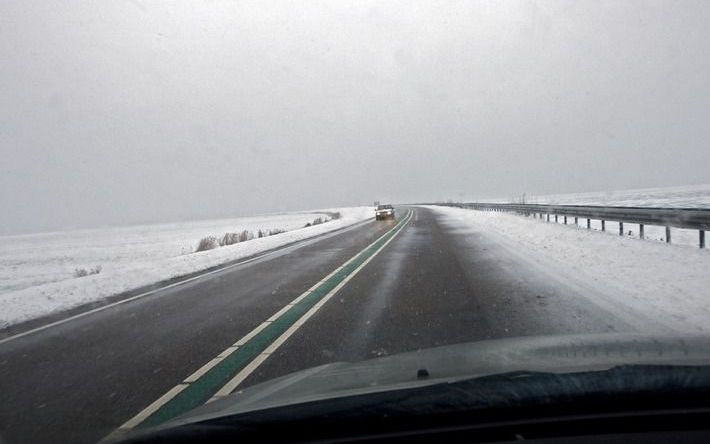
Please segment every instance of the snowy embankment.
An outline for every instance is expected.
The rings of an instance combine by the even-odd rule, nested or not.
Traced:
[[[526,203],[531,204],[611,206],[632,207],[675,208],[710,208],[710,185],[687,186],[625,190],[533,196],[526,196]],[[699,239],[697,230],[672,228],[672,243],[697,247]],[[646,240],[665,242],[665,227],[659,226],[645,225],[645,236]],[[624,234],[638,239],[639,233],[637,224],[625,224]],[[606,230],[618,234],[618,222],[606,221]],[[601,222],[597,220],[591,220],[591,228],[601,231]],[[506,202],[507,199],[483,199],[479,202],[496,203]],[[580,219],[580,224],[586,224],[586,219]],[[509,202],[516,202],[513,198]]]
[[[638,207],[675,208],[710,208],[710,184],[700,185],[620,190],[612,190],[592,192],[549,195],[525,195],[525,203],[532,204],[575,205],[589,205]],[[511,199],[504,198],[482,199],[468,199],[472,201],[491,203],[500,203],[504,202],[519,203],[521,196]]]
[[[372,207],[352,207],[265,216],[168,224],[136,226],[0,237],[0,328],[38,317],[97,301],[151,284],[201,271],[225,263],[342,228],[373,217]],[[220,236],[227,232],[283,229],[287,232],[195,253],[195,248],[201,238],[208,236]],[[335,211],[340,213],[340,218],[322,224],[304,228],[305,224],[319,217],[329,219]],[[101,273],[82,277],[75,277],[76,269],[89,269],[101,266]]]
[[[710,185],[695,185],[689,186],[622,190],[567,194],[534,196],[528,197],[528,203],[563,205],[586,205],[650,207],[665,208],[710,208]]]
[[[594,294],[605,299],[598,302],[619,312],[637,313],[670,330],[681,332],[710,332],[710,251],[691,247],[652,242],[571,226],[547,223],[540,220],[506,213],[483,212],[464,209],[430,206],[442,216],[442,221],[470,234],[493,237],[501,247],[514,252],[530,264],[555,279],[573,281],[583,287],[594,289]]]

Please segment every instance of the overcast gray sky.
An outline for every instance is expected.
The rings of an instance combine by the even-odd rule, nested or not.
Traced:
[[[369,204],[374,200],[405,202],[455,198],[473,198],[707,183],[710,156],[710,1],[419,1],[384,2],[354,1],[90,1],[4,0],[0,7],[0,234],[145,222],[206,218],[324,207]]]

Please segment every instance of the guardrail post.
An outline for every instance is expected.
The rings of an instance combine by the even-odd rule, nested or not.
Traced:
[[[623,222],[619,222],[619,235],[622,236],[623,236]]]
[[[640,239],[644,239],[644,224],[639,224],[639,237]]]
[[[567,225],[567,217],[565,214],[564,219],[564,224]]]
[[[578,225],[578,217],[576,217],[574,218],[575,224],[576,225]]]
[[[605,221],[603,220],[601,220],[601,231],[605,231]]]
[[[665,228],[666,236],[666,243],[671,243],[671,231],[670,226],[666,226]]]
[[[550,220],[550,215],[548,214],[546,214],[546,221],[549,222]]]
[[[705,248],[705,231],[703,230],[699,230],[699,248]]]
[[[587,229],[591,229],[591,219],[589,218],[587,218]]]
[[[555,223],[558,223],[558,215],[555,214]]]

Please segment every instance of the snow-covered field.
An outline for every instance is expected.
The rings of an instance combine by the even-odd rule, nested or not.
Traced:
[[[710,208],[710,185],[694,185],[690,186],[640,189],[595,192],[553,195],[526,196],[526,202],[533,204],[579,205],[628,206],[655,207],[660,208]],[[510,200],[500,200],[490,199],[483,202],[502,202]]]
[[[516,253],[532,266],[554,279],[570,282],[579,287],[592,289],[598,303],[621,315],[626,313],[637,314],[653,321],[646,325],[638,325],[639,329],[653,329],[657,326],[680,332],[710,332],[710,251],[601,233],[580,227],[550,224],[537,219],[505,213],[496,213],[435,206],[429,207],[441,214],[445,222],[473,235],[483,235],[495,237],[501,247]]]
[[[266,250],[348,226],[373,216],[372,207],[353,207],[274,215],[168,224],[148,225],[0,237],[0,328],[26,320],[102,299],[153,283],[203,270],[219,264],[253,255]],[[193,254],[200,239],[207,236],[221,237],[226,232],[256,231],[282,228],[288,232]],[[342,218],[304,229],[305,224],[319,217],[328,218],[330,212],[340,212]],[[77,268],[89,269],[98,266],[102,267],[99,274],[76,278],[73,274]]]
[[[710,185],[695,185],[690,186],[626,190],[535,196],[526,196],[526,203],[533,204],[618,206],[636,207],[675,208],[710,208]],[[677,229],[673,227],[671,235],[672,244],[698,247],[698,230]],[[647,240],[665,242],[665,227],[646,225],[644,233]],[[626,236],[638,238],[638,225],[626,224],[624,230]],[[618,234],[618,222],[606,222],[606,231]],[[514,201],[511,199],[484,199],[479,201],[493,203]],[[592,221],[592,229],[601,231],[601,221]],[[578,221],[586,227],[586,219]],[[568,223],[574,223],[572,218]]]

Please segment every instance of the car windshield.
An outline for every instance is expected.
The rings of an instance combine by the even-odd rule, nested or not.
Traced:
[[[710,2],[648,0],[408,1],[152,1],[3,0],[0,11],[0,443],[90,443],[155,426],[248,389],[263,390],[277,404],[281,393],[259,385],[293,373],[345,361],[367,368],[406,368],[406,375],[366,370],[349,380],[354,391],[446,377],[604,365],[588,356],[574,363],[561,360],[566,346],[661,342],[671,352],[701,352],[688,337],[710,338],[710,258],[704,237],[710,225]],[[334,386],[305,372],[299,394],[318,398]],[[638,363],[638,352],[593,355],[618,365]],[[412,368],[434,355],[431,368]],[[395,359],[403,353],[421,353],[420,358]],[[538,359],[543,349],[556,359]]]

